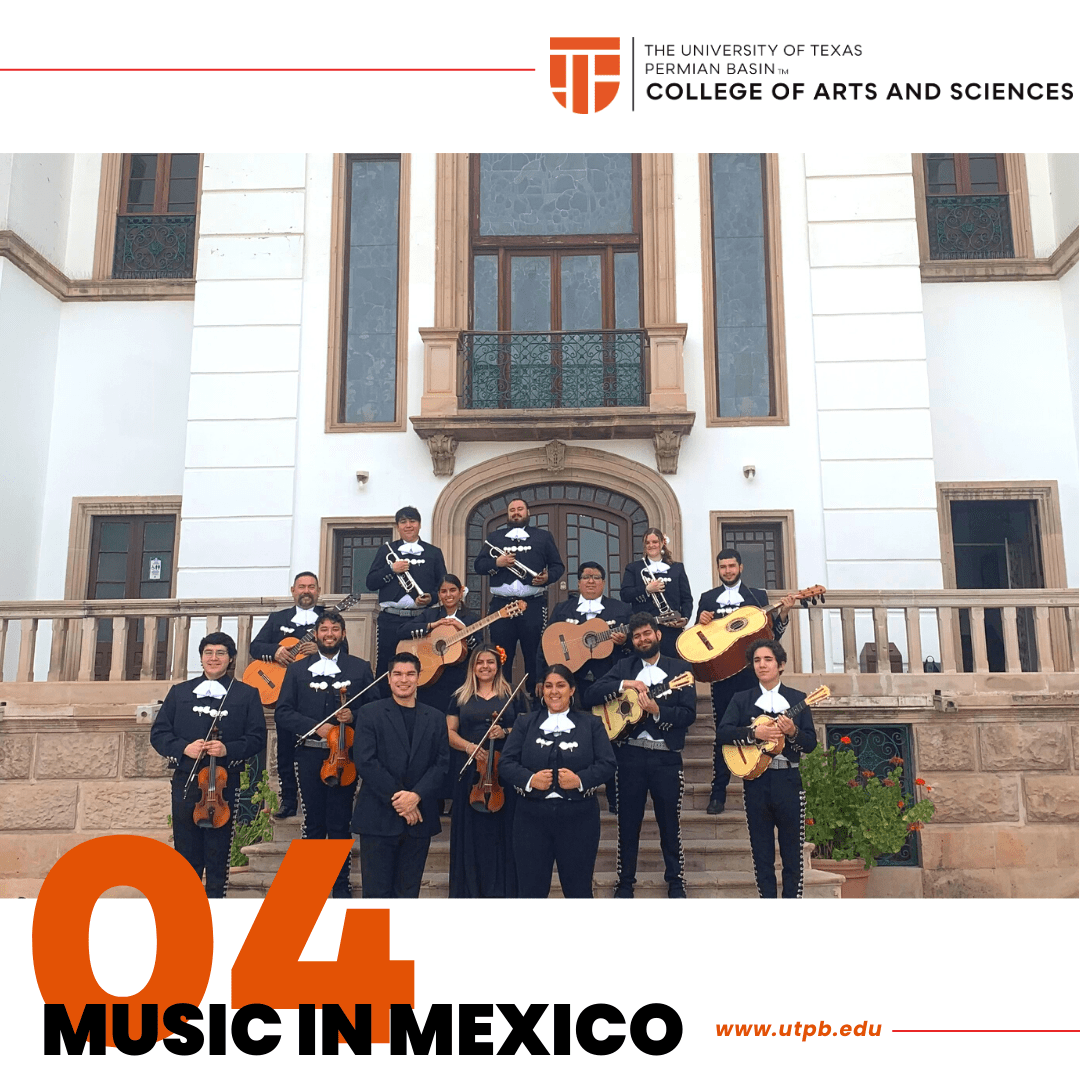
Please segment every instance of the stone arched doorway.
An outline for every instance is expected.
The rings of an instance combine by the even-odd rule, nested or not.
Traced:
[[[658,525],[670,537],[676,558],[681,550],[681,520],[678,502],[671,487],[654,469],[610,452],[555,441],[541,447],[501,455],[457,474],[441,492],[432,515],[432,538],[445,552],[448,566],[459,572],[464,568],[470,584],[470,602],[485,610],[484,584],[471,570],[487,531],[504,522],[507,502],[518,494],[526,499],[537,516],[536,523],[556,533],[569,572],[563,589],[560,582],[549,591],[549,605],[560,601],[576,586],[576,562],[594,558],[605,546],[610,591],[617,593],[622,567],[640,552],[642,535],[648,525]]]

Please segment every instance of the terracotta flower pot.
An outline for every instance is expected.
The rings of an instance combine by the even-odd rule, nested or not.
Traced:
[[[813,858],[811,864],[814,869],[843,875],[845,880],[841,887],[841,898],[865,898],[868,878],[871,871],[865,867],[862,859],[850,859],[844,860]]]

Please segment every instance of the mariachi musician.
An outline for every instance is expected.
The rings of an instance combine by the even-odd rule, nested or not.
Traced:
[[[240,769],[246,760],[264,751],[266,744],[266,724],[258,692],[227,674],[237,650],[232,637],[219,631],[205,636],[198,646],[203,675],[170,688],[150,730],[150,743],[173,767],[171,808],[174,846],[202,878],[205,869],[205,894],[210,898],[224,898],[227,885],[230,852],[236,820]],[[197,774],[210,767],[225,767],[228,779],[221,797],[230,810],[229,820],[218,827],[203,827],[195,823],[194,812],[201,795]],[[208,739],[214,719],[217,727],[216,737]],[[198,760],[200,766],[193,780],[192,773]]]
[[[693,597],[683,564],[674,560],[668,546],[667,539],[659,528],[646,529],[643,539],[643,557],[627,565],[623,572],[620,594],[623,601],[632,605],[633,611],[650,614],[666,629],[661,640],[661,651],[665,656],[678,657],[675,642],[678,630],[686,625],[693,610]]]
[[[303,637],[312,628],[325,607],[318,603],[320,592],[318,577],[312,572],[305,571],[297,574],[290,589],[295,606],[271,614],[256,636],[252,639],[249,650],[252,660],[272,661],[286,666],[290,661],[289,651],[280,645],[283,640]],[[294,816],[297,810],[297,791],[294,766],[294,741],[280,728],[277,732],[276,748],[277,770],[280,786],[281,802],[275,817],[281,819]],[[297,649],[295,659],[299,660],[315,653],[318,646],[313,641],[306,642]]]
[[[374,682],[368,661],[349,654],[342,649],[346,623],[337,611],[327,611],[319,617],[315,630],[318,656],[314,662],[302,661],[289,665],[275,711],[275,720],[298,744],[296,751],[296,772],[304,816],[302,834],[303,839],[351,839],[350,818],[357,780],[354,763],[352,775],[324,779],[322,772],[330,751],[329,739],[339,739],[341,722],[354,731],[354,711],[365,703],[370,694],[342,710],[342,705]],[[351,856],[346,858],[334,883],[332,895],[335,899],[351,897],[349,878]],[[339,709],[338,715],[319,725]]]
[[[676,675],[693,673],[690,664],[680,658],[661,655],[662,629],[649,613],[636,613],[631,619],[629,625],[634,656],[620,661],[584,695],[585,705],[595,706],[628,690],[636,693],[643,712],[641,721],[628,730],[628,735],[615,741],[618,830],[617,879],[614,898],[633,898],[641,827],[647,798],[651,796],[659,834],[669,898],[686,898],[679,816],[684,786],[682,752],[687,731],[696,717],[696,687],[691,678],[686,685],[654,699],[655,687]]]
[[[743,564],[740,553],[734,549],[722,549],[716,558],[721,585],[700,595],[695,623],[706,625],[717,617],[723,618],[742,606],[770,607],[766,591],[751,588],[742,581]],[[752,669],[749,665],[731,677],[711,684],[711,694],[714,722],[718,729],[728,704],[736,693],[757,685]],[[721,740],[717,736],[713,753],[713,778],[707,813],[716,814],[723,812],[726,802],[726,791],[731,775],[723,757]],[[773,616],[773,637],[778,641],[788,626],[788,613],[798,602],[794,595],[784,596],[782,610]]]
[[[491,596],[525,600],[527,608],[518,618],[498,620],[490,629],[491,642],[503,648],[507,655],[507,670],[512,670],[519,641],[527,675],[526,692],[533,693],[537,680],[537,655],[547,616],[545,597],[548,586],[558,581],[566,570],[551,532],[529,523],[530,511],[525,499],[519,497],[511,500],[507,507],[508,522],[487,536],[483,550],[476,557],[474,567],[476,574],[489,575]]]
[[[375,555],[366,579],[366,585],[369,591],[378,593],[379,613],[376,624],[376,675],[384,674],[403,634],[403,621],[415,619],[419,610],[431,603],[446,572],[445,561],[441,549],[418,539],[422,520],[416,507],[404,506],[395,513],[395,523],[400,539],[385,543]]]

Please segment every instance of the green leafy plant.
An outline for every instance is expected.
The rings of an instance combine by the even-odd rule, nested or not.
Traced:
[[[248,865],[248,858],[241,850],[244,846],[273,840],[274,830],[273,814],[279,807],[278,795],[270,788],[267,770],[264,769],[254,787],[250,800],[253,817],[250,822],[237,822],[234,833],[230,853],[230,866],[236,867]],[[239,784],[241,792],[251,789],[251,774],[246,763],[240,774]]]
[[[838,860],[860,858],[869,869],[880,856],[898,853],[909,831],[919,831],[934,814],[934,805],[924,794],[930,790],[921,778],[915,779],[916,795],[906,795],[903,790],[903,760],[897,756],[890,759],[891,770],[883,780],[869,770],[861,770],[854,752],[846,746],[851,740],[844,736],[840,748],[823,749],[820,745],[810,754],[803,757],[800,770],[806,797],[806,839],[814,843],[817,857]]]

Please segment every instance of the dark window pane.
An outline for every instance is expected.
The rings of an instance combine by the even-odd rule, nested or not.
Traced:
[[[170,177],[171,183],[175,183],[178,179],[191,179],[197,177],[199,154],[172,154],[170,162]]]
[[[498,327],[498,257],[494,255],[487,255],[474,257],[473,304],[473,328],[478,331],[496,331]]]
[[[395,418],[397,369],[397,301],[399,162],[395,160],[350,160],[350,202],[345,391],[344,419],[349,422],[393,422]]]
[[[108,582],[98,581],[95,590],[94,599],[123,599],[125,596],[125,582]]]
[[[956,192],[956,176],[954,158],[953,154],[927,154],[926,158],[927,170],[927,190],[929,194],[950,194]]]
[[[995,193],[1000,190],[996,154],[971,154],[969,158],[969,169],[972,193],[979,192]]]
[[[141,598],[169,598],[170,588],[169,581],[143,581],[140,585],[140,592],[139,594]]]
[[[561,328],[565,330],[586,330],[602,328],[602,300],[600,255],[564,256],[561,260],[561,293],[562,315]]]
[[[480,154],[480,234],[486,236],[508,236],[577,235],[632,232],[632,155],[588,153],[584,154]]]
[[[614,256],[615,296],[615,328],[635,328],[641,326],[639,295],[640,260],[638,252],[617,252]]]
[[[711,161],[719,414],[723,416],[766,416],[772,414],[769,350],[761,154],[712,154]]]
[[[172,213],[194,213],[196,202],[197,180],[193,179],[175,179],[170,183],[168,210]]]
[[[123,553],[102,553],[98,555],[97,576],[98,581],[117,582],[125,582],[127,575],[127,555]]]
[[[157,154],[131,154],[130,159],[130,173],[126,204],[126,213],[145,213],[153,211],[156,182]]]
[[[366,578],[374,560],[384,558],[386,553],[383,545],[393,537],[390,529],[363,529],[359,530],[339,530],[334,533],[335,549],[335,558],[333,579],[334,591],[348,594],[365,589]]]
[[[145,583],[161,581],[165,583],[167,589],[168,583],[171,579],[172,563],[171,553],[163,552],[144,552],[141,573],[141,581]],[[142,595],[151,595],[144,592]]]
[[[145,524],[143,542],[144,550],[151,551],[172,551],[175,528],[174,520],[159,522],[149,522]]]
[[[131,525],[126,522],[104,522],[101,526],[99,549],[103,552],[125,552],[129,550],[131,534]]]
[[[511,266],[511,329],[518,331],[546,331],[551,329],[551,260],[547,256],[513,258]]]

